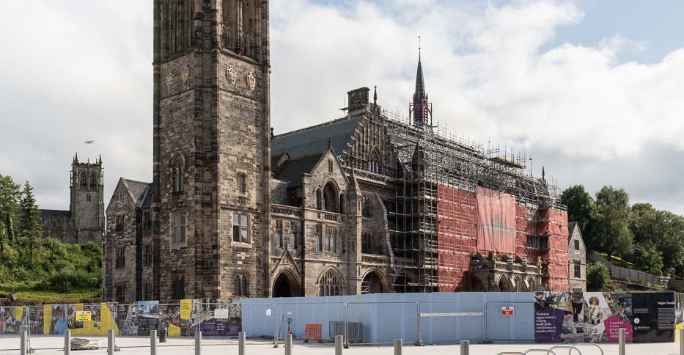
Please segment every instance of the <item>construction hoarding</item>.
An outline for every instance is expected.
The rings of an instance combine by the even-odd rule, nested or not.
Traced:
[[[675,310],[675,295],[671,292],[611,293],[592,292],[584,293],[560,293],[538,292],[535,296],[535,341],[541,343],[581,343],[585,342],[596,343],[617,343],[620,329],[624,329],[626,342],[644,343],[649,342],[672,342],[674,338]]]

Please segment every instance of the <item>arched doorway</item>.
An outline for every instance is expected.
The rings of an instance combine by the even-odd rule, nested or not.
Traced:
[[[299,295],[298,288],[297,290],[296,282],[292,281],[285,273],[281,273],[276,279],[275,284],[274,282],[272,297],[276,298],[289,297],[295,297]]]
[[[381,293],[385,292],[383,287],[382,280],[378,273],[374,271],[367,273],[362,282],[361,289],[361,294],[368,294]]]

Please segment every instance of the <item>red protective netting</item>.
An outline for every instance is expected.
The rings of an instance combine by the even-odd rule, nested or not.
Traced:
[[[478,210],[478,219],[477,246],[479,251],[515,254],[516,232],[516,204],[515,197],[509,194],[495,191],[482,187],[478,187],[476,191]]]

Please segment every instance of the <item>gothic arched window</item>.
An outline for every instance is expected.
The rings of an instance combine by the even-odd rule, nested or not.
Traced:
[[[326,211],[333,212],[338,212],[338,194],[336,186],[331,182],[330,182],[325,185],[323,193],[324,207]]]
[[[323,274],[319,280],[319,296],[338,296],[342,294],[342,282],[341,278],[338,273],[334,269],[330,269]]]
[[[323,196],[322,192],[319,187],[319,189],[317,189],[315,193],[316,205],[316,209],[321,210],[323,209]]]
[[[86,172],[82,172],[80,175],[80,181],[81,185],[85,187],[86,186],[88,185],[88,181],[87,174]]]

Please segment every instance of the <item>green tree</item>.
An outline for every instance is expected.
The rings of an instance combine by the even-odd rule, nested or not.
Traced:
[[[4,251],[5,243],[14,241],[15,231],[15,224],[18,208],[18,204],[20,193],[19,186],[13,182],[12,178],[8,176],[4,176],[0,175],[0,252]]]
[[[634,236],[635,243],[643,243],[655,241],[659,232],[660,226],[658,215],[658,211],[649,203],[636,203],[631,207],[630,216],[630,229]]]
[[[583,185],[577,185],[567,188],[561,195],[561,203],[568,207],[568,216],[570,221],[577,222],[581,229],[583,231],[587,230],[591,223],[594,206],[594,201],[592,197],[585,189]]]
[[[655,233],[654,242],[658,250],[662,253],[664,266],[665,270],[674,269],[676,273],[680,275],[684,273],[684,217],[675,214],[667,211],[657,211],[657,228]]]
[[[610,281],[610,274],[608,268],[604,264],[600,263],[590,263],[587,267],[587,285],[588,291],[603,291]]]
[[[596,195],[595,207],[593,216],[594,224],[592,227],[591,249],[603,251],[611,255],[623,257],[629,256],[632,252],[633,242],[633,234],[629,227],[629,223],[630,211],[628,194],[622,189],[617,189],[610,186],[604,186]]]
[[[35,243],[36,239],[40,238],[42,231],[42,227],[40,219],[40,214],[33,192],[33,188],[27,180],[21,192],[20,211],[21,219],[20,217],[19,233],[22,239],[22,243],[28,253],[28,258],[26,261],[28,265],[33,265],[33,258]]]
[[[663,270],[663,258],[660,252],[652,242],[645,242],[637,245],[634,249],[634,253],[632,260],[635,266],[639,269],[643,271],[657,275],[661,275]]]

